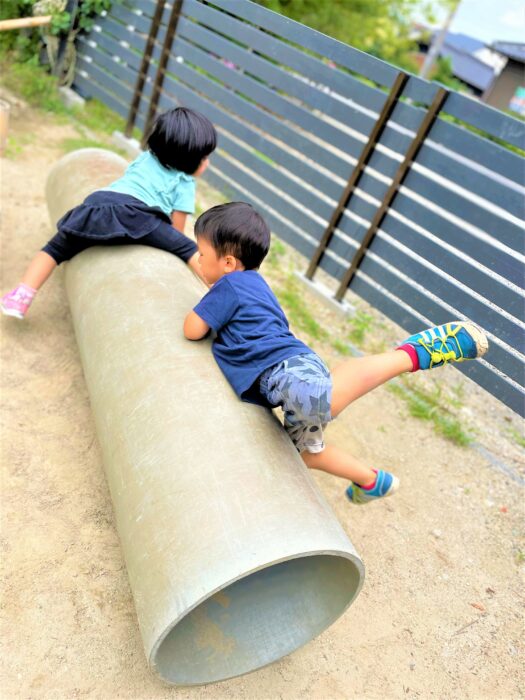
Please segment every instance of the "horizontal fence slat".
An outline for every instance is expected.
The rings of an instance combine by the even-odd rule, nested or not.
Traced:
[[[385,238],[377,236],[372,242],[369,254],[362,262],[360,269],[401,298],[409,300],[411,304],[417,297],[418,303],[416,308],[420,310],[437,302],[429,298],[431,293],[443,303],[447,304],[466,316],[521,353],[525,355],[525,335],[518,325],[483,303],[435,272],[408,256],[392,245]],[[425,292],[418,290],[413,283],[400,278],[389,271],[372,257],[372,253],[412,281],[424,288]],[[393,286],[387,285],[385,281],[388,276]],[[519,382],[522,377],[512,377]]]
[[[82,96],[97,99],[121,116],[125,118],[128,112],[128,105],[120,102],[111,94],[95,83],[90,80],[85,78],[77,73],[75,77],[73,85]]]
[[[139,0],[139,2],[135,2],[134,0],[120,0],[120,3],[132,11],[139,11],[145,18],[152,19],[155,15],[155,13],[157,2],[153,0]],[[169,5],[166,3],[164,10],[164,15],[168,15]],[[163,15],[162,21],[164,21],[164,17]]]
[[[412,106],[404,102],[398,102],[393,112],[391,121],[401,125],[406,129],[416,132],[424,118],[427,110],[417,107]],[[402,97],[404,98],[405,94],[404,91]]]
[[[351,213],[365,220],[369,224],[372,220],[377,210],[377,204],[373,204],[365,200],[361,195],[360,191],[356,190],[353,197],[350,200],[345,210],[345,214]]]
[[[418,154],[416,162],[449,181],[459,185],[470,192],[506,210],[511,214],[521,219],[524,212],[524,195],[470,168],[447,155],[436,150],[424,144]]]
[[[274,90],[282,91],[326,115],[330,116],[364,135],[368,135],[376,119],[358,108],[356,103],[346,104],[335,98],[312,82],[307,82],[279,66],[263,58],[252,51],[226,39],[208,28],[181,18],[177,31],[177,36],[181,36],[214,54],[232,62],[244,72],[264,81],[267,86]],[[176,45],[171,52],[176,52]]]
[[[470,378],[522,416],[525,416],[525,394],[481,363],[474,361],[453,366],[454,368]],[[384,294],[365,279],[358,273],[352,285],[352,289],[356,294],[381,311],[388,317],[407,330],[407,335],[418,332],[422,329],[422,324],[420,319],[408,309],[406,305],[400,305],[390,296]],[[432,323],[438,324],[452,319],[444,316],[432,318]]]
[[[92,34],[86,39],[79,39],[80,43],[80,48],[79,55],[83,54],[84,47],[92,42],[97,44],[93,47],[95,51],[101,50],[101,53],[106,52],[110,55],[115,56],[120,56],[123,61],[127,64],[134,73],[135,77],[140,68],[141,60],[140,56],[134,53],[128,48],[121,45],[118,40],[113,36],[104,32]]]
[[[347,216],[343,216],[340,221],[334,236],[330,242],[328,249],[349,260],[354,255],[351,251],[352,247],[343,240],[339,241],[338,232],[339,231],[357,243],[361,242],[367,230],[368,226],[362,224]]]
[[[352,170],[353,166],[300,133],[290,125],[265,112],[239,97],[231,91],[206,77],[188,66],[170,60],[168,64],[168,70],[172,70],[181,81],[218,103],[225,105],[241,119],[281,140],[300,153],[307,153],[309,157],[323,167],[341,177],[347,179]],[[176,95],[177,83],[172,76],[166,75],[164,83],[164,91],[170,87]]]
[[[115,61],[112,55],[105,52],[99,46],[94,47],[79,39],[79,50],[78,54],[81,60],[86,60],[91,59],[90,63],[110,73],[119,80],[124,83],[129,85],[133,85],[136,78],[136,74],[134,70],[125,64]]]
[[[483,104],[478,101],[460,94],[451,92],[444,107],[443,111],[493,136],[524,150],[525,148],[525,123],[506,115],[500,111]]]
[[[376,177],[369,172],[364,172],[359,181],[358,190],[371,196],[378,200],[378,202],[374,209],[378,207],[390,185],[390,182],[386,183]]]
[[[411,299],[407,306],[433,321],[436,325],[455,320],[460,317],[466,317],[476,323],[486,331],[492,333],[491,329],[462,309],[461,314],[452,314],[446,307],[427,296],[422,295],[420,291],[409,285],[371,258],[367,258],[360,271],[386,291],[399,299]],[[511,379],[519,383],[522,379],[525,367],[522,359],[510,353],[499,344],[495,342],[491,342],[485,358],[487,362],[491,364]],[[354,285],[351,290],[355,291]],[[411,296],[407,296],[408,291]]]
[[[387,215],[381,225],[381,229],[398,242],[404,245],[414,253],[456,279],[500,308],[519,319],[523,313],[525,299],[522,295],[507,286],[496,280],[489,269],[485,271],[474,265],[468,263],[427,238],[421,235],[391,215]]]
[[[135,13],[120,2],[116,2],[112,4],[111,13],[111,18],[119,20],[127,26],[127,25],[135,27],[138,31],[140,33],[147,36],[149,32],[151,24],[151,20],[144,16]],[[97,23],[99,23],[101,19],[97,18]]]
[[[399,278],[375,260],[367,257],[366,264],[362,266],[350,285],[351,291],[360,295],[360,289],[363,278],[363,273],[378,284],[385,291],[374,291],[382,297],[382,306],[377,306],[391,318],[412,333],[421,330],[421,320],[411,327],[407,326],[407,319],[412,317],[411,308],[437,325],[448,321],[455,320],[452,313],[442,305]],[[490,363],[519,384],[525,371],[525,365],[523,360],[510,353],[496,342],[491,342],[489,352],[485,357]],[[327,272],[336,278],[341,277],[345,269],[338,261],[325,255],[321,262],[321,267]],[[398,297],[401,301],[401,308],[394,297]],[[462,309],[461,317],[468,316]],[[388,313],[394,309],[395,315]],[[490,331],[483,324],[478,324]],[[406,298],[409,302],[405,303]]]
[[[117,42],[120,48],[119,50],[126,54],[126,63],[129,57],[130,65],[136,66],[137,71],[139,70],[142,58],[142,53],[145,47],[146,41],[145,37],[131,33],[122,25],[108,17],[106,17],[101,25],[101,32],[92,32],[88,37],[96,42],[102,41],[103,38],[107,38]],[[120,43],[124,41],[124,45]]]
[[[215,5],[233,14],[268,30],[292,42],[300,45],[323,56],[356,73],[360,73],[373,81],[390,88],[394,82],[397,72],[393,66],[325,35],[304,25],[282,16],[246,0],[242,2],[235,0],[213,0]]]
[[[382,175],[392,180],[399,167],[400,163],[401,162],[386,155],[379,150],[375,150],[370,158],[367,166],[367,170],[375,170]]]
[[[403,184],[405,188],[418,194],[447,211],[488,233],[501,243],[518,252],[523,252],[523,230],[515,224],[482,207],[438,183],[413,170],[410,170]]]
[[[379,141],[380,145],[396,153],[404,155],[414,137],[414,133],[404,133],[404,130],[401,130],[398,125],[390,121],[387,125]]]
[[[262,210],[257,198],[250,196],[250,194],[237,187],[221,177],[221,172],[209,168],[203,177],[209,184],[213,186],[221,192],[226,193],[230,201],[244,201],[253,205],[264,217],[271,228],[272,234],[274,233],[279,237],[305,256],[310,256],[314,248],[290,226],[267,210]]]
[[[303,210],[312,211],[327,222],[331,214],[333,207],[318,198],[315,193],[308,190],[289,178],[284,172],[270,165],[240,146],[225,134],[221,132],[220,143],[220,149],[226,152],[272,185],[291,197],[299,204],[303,205],[296,216],[296,222],[309,231],[309,218],[303,214]],[[319,224],[316,224],[313,233],[318,231]]]
[[[417,255],[457,279],[477,293],[519,320],[523,316],[524,302],[523,295],[495,279],[491,274],[490,267],[485,271],[470,264],[418,233],[391,215],[387,215],[381,225],[381,229],[399,243],[404,245]],[[356,244],[360,242],[367,228],[354,221],[348,219],[343,222],[330,244],[329,250],[344,259],[351,259],[356,249]]]
[[[114,95],[119,102],[124,105],[128,105],[133,93],[132,88],[128,85],[114,78],[113,75],[103,70],[93,63],[86,62],[81,56],[77,57],[79,70],[85,71],[89,76],[91,80],[96,83],[108,94]],[[129,110],[128,106],[125,113]]]
[[[516,285],[523,288],[525,284],[523,265],[516,257],[482,239],[476,237],[464,229],[429,209],[408,196],[404,192],[400,192],[395,199],[392,209],[402,215],[413,223],[420,226],[444,242],[449,244],[459,251],[469,256],[492,271]]]
[[[285,218],[297,225],[298,219],[303,220],[298,209],[285,200],[258,180],[242,169],[236,164],[219,153],[214,153],[213,158],[213,164],[216,169],[222,172],[231,179],[242,182],[243,188],[267,205],[277,211]],[[301,229],[308,233],[315,240],[319,239],[323,231],[323,227],[313,221],[305,221],[305,225]],[[307,250],[313,252],[314,243],[305,238],[300,252]]]
[[[351,100],[379,112],[385,99],[385,93],[362,82],[335,68],[331,68],[320,60],[250,25],[222,12],[217,11],[194,0],[185,0],[183,12],[186,16],[193,16],[211,28],[227,36],[233,37],[236,42],[242,43],[254,50],[293,69],[310,80],[323,85],[330,85],[333,91],[345,97],[353,96]],[[235,3],[238,8],[244,3]],[[237,14],[234,9],[232,14]]]
[[[413,75],[411,75],[404,90],[404,97],[413,101],[427,106],[431,104],[441,86],[439,84],[428,81]]]
[[[438,119],[433,126],[428,142],[443,146],[477,164],[503,176],[518,184],[523,185],[525,181],[525,166],[524,159],[518,155],[497,144],[468,131],[467,128]]]
[[[355,157],[359,155],[363,147],[362,142],[327,123],[303,108],[291,102],[262,84],[244,75],[239,71],[231,69],[215,58],[184,40],[179,36],[174,43],[174,50],[188,62],[208,72],[211,76],[238,93],[255,101],[265,110],[271,111],[273,115],[293,123],[303,130],[315,135],[316,139],[326,142],[343,152]],[[167,64],[172,72],[177,73],[179,64],[174,59]]]

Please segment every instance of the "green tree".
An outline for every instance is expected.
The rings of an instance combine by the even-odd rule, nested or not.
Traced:
[[[451,59],[446,57],[439,57],[437,60],[432,71],[429,76],[429,79],[440,83],[451,89],[461,92],[469,91],[468,90],[467,86],[459,80],[454,77],[452,67]]]

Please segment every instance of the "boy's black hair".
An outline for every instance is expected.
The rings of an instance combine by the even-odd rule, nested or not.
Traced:
[[[202,160],[215,150],[217,142],[217,135],[214,126],[203,114],[185,107],[178,107],[158,116],[153,125],[147,143],[149,149],[164,167],[178,170],[190,175],[196,172]]]
[[[270,230],[264,219],[250,204],[243,202],[231,202],[213,207],[199,216],[195,223],[195,235],[208,241],[215,250],[218,256],[232,255],[241,261],[245,268],[249,270],[258,268],[267,254],[270,246]]]

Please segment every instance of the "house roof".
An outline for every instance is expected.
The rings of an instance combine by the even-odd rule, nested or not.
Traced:
[[[448,32],[445,40],[447,45],[460,51],[470,54],[474,54],[476,51],[485,47],[485,43],[475,38],[462,33]]]
[[[449,43],[448,34],[440,52],[440,55],[451,59],[452,71],[455,76],[462,81],[482,91],[486,90],[491,83],[495,75],[494,68],[467,52],[458,48],[453,43]],[[479,41],[480,47],[477,46],[475,50],[485,45]]]
[[[502,68],[483,60],[483,49],[487,52],[494,51],[512,60],[525,63],[525,44],[521,43],[501,42],[496,42],[488,48],[484,42],[463,33],[448,32],[439,54],[450,59],[453,74],[460,80],[482,92],[488,89]],[[416,25],[418,30],[422,29],[423,25]]]
[[[511,59],[521,63],[525,63],[525,44],[523,43],[499,42],[495,42],[491,45],[493,49],[506,56]]]

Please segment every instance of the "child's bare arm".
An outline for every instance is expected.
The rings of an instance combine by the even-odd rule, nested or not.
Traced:
[[[177,211],[173,211],[171,216],[171,220],[173,227],[182,233],[184,233],[187,216],[187,214],[183,212]]]
[[[198,340],[204,338],[210,330],[210,326],[192,310],[187,315],[184,322],[183,331],[186,338],[190,340]]]

